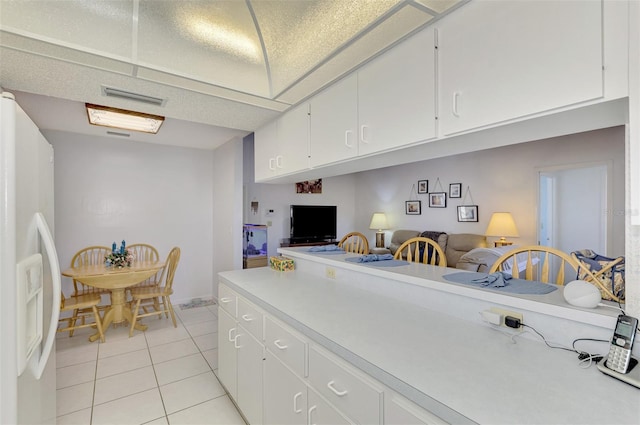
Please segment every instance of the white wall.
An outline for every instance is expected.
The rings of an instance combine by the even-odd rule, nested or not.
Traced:
[[[277,250],[283,238],[288,238],[290,229],[289,208],[290,204],[315,205],[337,205],[337,234],[338,238],[356,228],[355,175],[348,175],[323,179],[323,189],[322,194],[296,194],[294,184],[254,184],[254,169],[253,134],[244,138],[244,219],[246,223],[257,224],[266,224],[270,221],[271,225],[268,229],[268,256],[277,255]],[[249,209],[251,201],[257,201],[259,205],[259,212],[254,216]],[[273,215],[267,216],[267,210],[274,209]]]
[[[243,160],[243,145],[241,139],[236,138],[219,147],[214,151],[213,168],[213,206],[210,212],[213,223],[213,251],[214,255],[210,257],[213,265],[213,276],[216,277],[218,272],[242,268],[242,196]],[[218,280],[214,278],[211,292],[217,297]]]
[[[212,213],[213,203],[213,164],[214,152],[210,151],[156,145],[53,131],[48,131],[43,134],[54,147],[55,163],[55,216],[56,244],[62,268],[69,264],[73,254],[85,246],[118,244],[124,239],[128,243],[148,243],[156,246],[162,258],[166,256],[174,245],[182,250],[174,282],[174,304],[212,295],[213,269],[212,265],[213,251]],[[67,279],[63,284],[64,293],[69,294],[71,282]]]
[[[356,174],[356,230],[365,230],[373,211],[382,211],[386,213],[392,229],[439,230],[449,233],[484,233],[492,212],[497,211],[511,211],[521,235],[513,241],[519,244],[537,244],[537,167],[611,160],[613,164],[613,210],[601,213],[613,214],[612,251],[609,256],[624,255],[624,201],[625,138],[623,127],[616,127],[453,156],[364,172]],[[474,203],[479,206],[479,223],[457,222],[457,205],[462,205],[463,198],[447,200],[447,208],[429,208],[427,195],[416,195],[422,202],[422,215],[404,215],[405,201],[409,199],[412,186],[419,180],[429,179],[429,191],[435,191],[433,187],[438,177],[444,190],[448,193],[449,183],[462,183],[464,196],[468,186]],[[585,208],[600,208],[599,204],[593,204],[589,198],[583,199]],[[370,243],[375,240],[374,231],[368,231]],[[386,235],[387,245],[390,240],[391,230]]]

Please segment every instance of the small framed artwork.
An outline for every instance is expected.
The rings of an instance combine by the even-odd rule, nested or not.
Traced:
[[[420,194],[427,194],[428,192],[428,180],[419,180],[418,183],[418,189],[417,193]]]
[[[444,192],[431,192],[433,193],[429,193],[429,207],[432,208],[446,208],[446,193]]]
[[[461,198],[461,192],[462,184],[460,183],[454,183],[449,185],[449,197],[452,198]]]
[[[457,209],[458,222],[478,222],[478,205],[464,205],[462,206],[458,206]]]
[[[412,200],[414,201],[405,201],[405,213],[408,215],[420,215],[421,213],[421,201],[417,200]]]

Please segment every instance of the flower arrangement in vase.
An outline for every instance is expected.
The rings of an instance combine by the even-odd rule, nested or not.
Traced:
[[[117,250],[115,241],[112,245],[112,252],[105,257],[105,265],[108,267],[115,267],[120,268],[125,267],[129,267],[134,260],[134,256],[133,253],[126,249],[125,241],[123,239],[121,246],[119,250]]]

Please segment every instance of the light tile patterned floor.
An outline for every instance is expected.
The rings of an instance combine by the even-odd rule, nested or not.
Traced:
[[[57,335],[57,424],[197,424],[246,425],[213,372],[217,370],[217,305],[182,310],[175,306],[179,327],[174,328],[170,319],[150,317],[142,321],[150,327],[146,332],[136,331],[131,339],[128,335],[128,327],[111,328],[106,332],[106,343],[88,342],[87,336],[95,331],[88,329],[79,330],[71,339],[67,333]]]

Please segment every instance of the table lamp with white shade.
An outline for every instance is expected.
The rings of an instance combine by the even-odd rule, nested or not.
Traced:
[[[370,229],[377,230],[376,235],[376,248],[383,248],[385,244],[384,239],[384,234],[383,230],[388,229],[388,225],[386,217],[384,213],[380,212],[377,212],[373,214],[370,224]]]
[[[493,236],[501,238],[495,242],[495,247],[501,246],[510,245],[514,242],[507,241],[505,237],[519,237],[518,231],[511,213],[507,212],[494,212],[491,217],[490,221],[485,233],[486,236]]]

